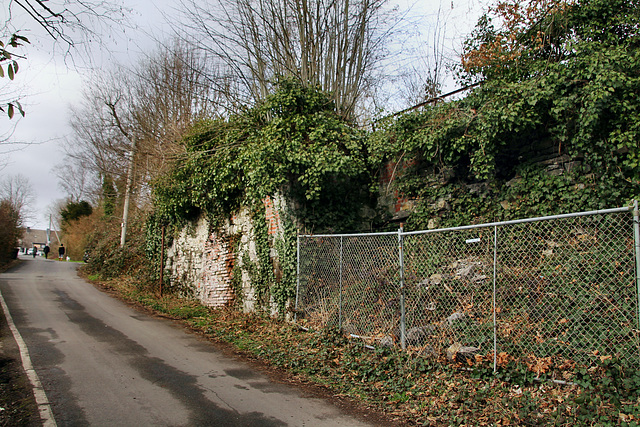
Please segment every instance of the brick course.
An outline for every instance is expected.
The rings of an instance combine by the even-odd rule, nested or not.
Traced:
[[[254,237],[254,228],[247,211],[242,210],[232,216],[226,225],[219,231],[209,231],[210,225],[206,219],[202,218],[186,227],[175,238],[171,247],[167,252],[167,261],[165,268],[169,270],[172,285],[178,287],[181,295],[197,299],[206,306],[221,307],[232,303],[235,297],[232,284],[232,274],[241,274],[240,282],[242,288],[243,310],[253,311],[255,303],[255,292],[251,285],[251,279],[243,263],[247,261],[257,262]],[[269,236],[276,238],[283,233],[280,211],[285,204],[281,195],[263,199]],[[236,245],[230,243],[232,238],[236,241]],[[241,267],[234,271],[234,266]]]

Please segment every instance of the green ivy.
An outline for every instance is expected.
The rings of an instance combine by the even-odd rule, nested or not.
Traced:
[[[551,10],[534,30],[542,32],[550,51],[540,47],[526,36],[531,29],[523,28],[516,36],[522,53],[517,61],[487,65],[483,68],[470,70],[465,77],[469,81],[484,79],[483,83],[471,91],[462,99],[433,106],[401,116],[386,126],[385,139],[377,135],[374,142],[388,151],[390,159],[413,160],[414,166],[403,171],[397,179],[398,189],[407,196],[417,199],[419,206],[408,222],[410,228],[424,227],[431,218],[440,217],[443,223],[454,224],[550,214],[577,210],[626,205],[631,199],[640,197],[640,103],[636,94],[640,92],[640,35],[636,25],[640,17],[640,5],[637,0],[579,0],[566,7]],[[538,144],[545,144],[558,155],[565,155],[577,162],[576,167],[557,176],[546,172],[533,155]],[[470,49],[495,37],[497,31],[486,18],[479,22],[477,30],[466,45]],[[451,211],[442,213],[430,208],[437,198],[450,196]],[[480,193],[471,191],[470,185],[486,182],[489,189]]]
[[[257,262],[251,270],[251,283],[255,291],[258,304],[258,308],[268,308],[270,304],[270,289],[275,280],[270,254],[271,245],[269,241],[268,227],[268,223],[266,218],[264,205],[256,205],[252,213],[254,229],[254,239],[257,258]]]
[[[165,250],[172,245],[175,226],[171,224],[168,218],[161,215],[156,211],[148,216],[144,225],[144,250],[147,258],[155,268],[151,268],[151,276],[148,280],[154,282],[159,280],[160,269],[165,267],[160,265],[162,250],[162,229],[165,228],[165,235],[164,248]],[[168,282],[169,277],[165,276],[163,281]]]
[[[294,242],[297,231],[292,220],[285,219],[285,237],[272,240],[268,234],[263,202],[266,197],[278,194],[284,195],[289,213],[281,213],[283,218],[295,217],[304,229],[310,231],[351,231],[363,225],[364,206],[375,207],[375,198],[371,192],[370,179],[374,166],[368,161],[366,133],[341,119],[328,95],[317,89],[303,86],[294,80],[283,79],[278,82],[277,90],[260,105],[225,119],[202,121],[194,126],[184,140],[186,153],[169,174],[154,183],[155,216],[176,228],[204,214],[217,230],[242,206],[251,209],[258,260],[254,262],[243,262],[244,269],[250,274],[260,307],[266,307],[272,299],[283,314],[287,302],[295,293]],[[148,254],[153,256],[157,250],[157,226],[149,228],[150,232]],[[276,260],[270,256],[271,247],[279,254]],[[279,271],[278,281],[274,273],[274,261]]]
[[[296,295],[297,271],[296,267],[297,257],[297,231],[293,219],[287,210],[280,214],[283,231],[281,238],[276,237],[273,242],[273,246],[277,254],[279,275],[272,288],[272,295],[280,316],[283,317],[287,310],[287,304],[291,302]]]
[[[261,104],[241,114],[225,119],[203,121],[195,126],[185,139],[186,157],[177,164],[170,174],[154,184],[154,201],[157,210],[174,221],[193,220],[203,213],[216,222],[227,218],[242,206],[255,206],[268,196],[278,193],[284,194],[292,203],[293,209],[300,211],[304,227],[318,231],[337,227],[354,227],[358,222],[362,205],[375,203],[369,191],[370,173],[367,155],[366,134],[338,117],[331,99],[318,89],[305,87],[292,80],[282,79],[277,90]]]
[[[275,91],[262,103],[230,117],[199,122],[184,140],[186,152],[169,175],[154,183],[154,201],[157,213],[174,225],[206,215],[215,226],[221,225],[243,205],[257,213],[265,197],[282,193],[301,230],[312,233],[375,230],[387,226],[388,215],[376,206],[382,169],[388,161],[404,162],[386,191],[395,190],[416,201],[415,209],[407,221],[406,229],[426,228],[435,218],[440,226],[487,222],[624,205],[640,195],[640,100],[640,35],[636,27],[640,17],[639,0],[579,0],[545,13],[535,27],[516,29],[519,59],[468,70],[460,77],[466,81],[484,81],[463,97],[379,122],[373,131],[359,129],[339,118],[329,95],[290,79],[278,80]],[[275,298],[280,307],[292,287],[274,281],[273,265],[266,248],[283,245],[275,250],[289,260],[291,243],[271,242],[267,236],[260,241],[259,265],[252,266],[261,299]],[[538,145],[574,161],[570,170],[551,172],[533,156]],[[482,18],[466,45],[468,50],[500,35],[488,18]],[[529,36],[533,31],[547,40],[542,47]],[[257,228],[262,227],[263,212],[253,215]],[[447,209],[438,205],[445,200]]]

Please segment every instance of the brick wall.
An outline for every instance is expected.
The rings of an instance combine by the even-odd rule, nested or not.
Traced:
[[[209,223],[204,217],[187,226],[175,237],[172,245],[167,252],[167,261],[165,267],[168,271],[172,286],[178,287],[180,295],[193,298],[210,307],[221,307],[232,303],[235,297],[232,279],[233,273],[241,276],[235,279],[241,284],[238,290],[242,293],[243,311],[254,311],[255,303],[255,292],[251,284],[251,279],[247,271],[249,267],[245,263],[257,262],[253,223],[247,210],[241,210],[231,217],[227,223],[217,231],[211,231]],[[266,197],[264,203],[269,235],[274,239],[283,234],[281,211],[286,204],[282,196]],[[272,249],[271,257],[277,257],[276,251]]]
[[[233,292],[230,285],[234,262],[234,255],[229,245],[229,241],[216,233],[210,233],[209,237],[204,246],[204,261],[201,268],[200,279],[197,283],[197,298],[205,305],[215,307],[223,306],[229,304],[233,298]]]
[[[280,211],[278,208],[281,202],[279,197],[272,198],[268,196],[264,199],[265,213],[266,219],[268,223],[268,235],[274,235],[278,234],[281,230]]]
[[[200,301],[205,305],[215,307],[225,306],[233,300],[233,291],[231,285],[231,275],[234,263],[234,255],[230,246],[228,238],[209,231],[209,222],[202,217],[195,224],[191,224],[180,232],[167,252],[167,262],[165,266],[169,271],[172,286],[178,287],[180,294]]]

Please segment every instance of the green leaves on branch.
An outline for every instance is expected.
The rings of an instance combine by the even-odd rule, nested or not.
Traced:
[[[6,44],[0,40],[0,78],[4,78],[6,76],[11,80],[13,80],[19,69],[18,62],[13,58],[16,57],[24,59],[24,57],[12,53],[10,49],[14,49],[26,43],[30,43],[28,39],[16,33],[14,33]],[[10,119],[14,116],[16,109],[22,116],[26,115],[20,103],[16,100],[0,107],[0,111],[6,113]],[[6,74],[5,71],[5,65],[6,67]]]
[[[20,103],[16,100],[7,104],[5,108],[5,106],[0,106],[0,111],[5,112],[6,112],[9,118],[13,118],[16,108],[20,114],[24,117],[25,113]]]
[[[26,37],[21,36],[16,33],[12,35],[9,41],[6,45],[0,40],[0,78],[4,78],[5,74],[4,69],[2,65],[3,62],[10,62],[7,66],[7,75],[11,81],[13,80],[15,75],[18,71],[19,67],[17,61],[12,59],[14,55],[7,49],[12,48],[16,48],[26,43],[30,43]]]

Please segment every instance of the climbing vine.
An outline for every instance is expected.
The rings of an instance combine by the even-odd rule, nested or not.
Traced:
[[[227,119],[209,120],[198,123],[185,139],[186,155],[167,176],[159,179],[154,186],[154,200],[156,209],[174,221],[193,219],[204,213],[211,219],[227,218],[241,206],[255,206],[268,196],[280,192],[293,202],[292,207],[305,213],[301,218],[306,228],[317,230],[335,227],[335,207],[346,207],[341,211],[346,215],[360,212],[360,205],[373,203],[369,191],[369,174],[367,156],[366,133],[353,127],[338,116],[330,98],[318,89],[305,87],[294,81],[285,79],[279,82],[278,89],[260,105]],[[344,201],[347,190],[353,196]],[[349,218],[349,225],[355,224],[354,218]]]
[[[295,293],[295,270],[291,264],[296,261],[293,241],[297,232],[292,220],[285,220],[284,236],[273,239],[268,233],[264,202],[265,198],[278,194],[283,194],[290,214],[299,220],[299,225],[308,231],[327,231],[352,230],[363,223],[363,205],[375,206],[375,198],[370,190],[371,163],[367,161],[366,133],[340,118],[329,96],[318,89],[306,87],[291,79],[281,79],[276,91],[261,104],[242,113],[225,119],[203,121],[194,126],[184,140],[186,154],[167,176],[160,178],[154,185],[154,200],[156,214],[174,224],[184,223],[205,214],[214,228],[219,228],[242,207],[250,209],[254,232],[256,260],[244,255],[241,268],[249,274],[259,307],[265,308],[273,302],[283,314],[287,302]],[[234,280],[240,280],[241,273],[233,272]]]
[[[512,7],[514,2],[498,1],[494,13],[504,25],[497,29],[489,16],[483,17],[467,43],[461,77],[465,81],[484,81],[463,98],[402,116],[389,125],[385,134],[392,158],[413,161],[395,181],[401,193],[417,201],[417,207],[409,221],[409,226],[419,228],[435,217],[450,225],[623,205],[640,195],[640,152],[637,142],[640,138],[640,104],[635,94],[640,91],[640,35],[636,24],[640,18],[640,4],[635,0],[593,0],[567,1],[524,1],[526,8]],[[443,211],[433,204],[445,196],[451,208]],[[556,165],[540,162],[553,157],[567,157]]]
[[[274,301],[278,309],[278,314],[283,315],[287,310],[287,304],[292,301],[296,294],[296,286],[297,272],[296,268],[297,254],[297,232],[294,221],[289,212],[286,211],[281,214],[283,232],[281,237],[276,237],[273,245],[278,259],[279,275],[273,286],[272,293]]]
[[[252,214],[254,229],[254,238],[257,260],[249,270],[251,277],[251,282],[256,294],[256,300],[259,308],[268,308],[270,301],[270,289],[275,280],[270,254],[271,245],[269,241],[268,229],[269,229],[264,207],[259,204],[254,207]]]
[[[375,206],[379,195],[400,195],[413,201],[414,207],[406,223],[407,229],[466,224],[618,206],[640,196],[640,100],[640,37],[637,24],[640,19],[640,0],[498,1],[492,11],[503,27],[495,27],[490,15],[483,17],[465,45],[464,61],[459,70],[460,82],[482,82],[459,99],[434,105],[377,123],[374,131],[359,129],[339,117],[329,95],[290,79],[278,80],[275,91],[260,104],[233,116],[199,122],[184,139],[185,154],[170,173],[153,184],[156,213],[175,225],[204,215],[218,228],[243,206],[252,211],[258,260],[243,263],[252,278],[261,305],[275,303],[282,311],[294,292],[293,241],[297,227],[308,233],[375,230],[389,225],[386,211]],[[282,193],[296,227],[286,220],[284,237],[274,239],[267,233],[263,199]],[[399,164],[381,190],[380,177],[388,162]],[[542,161],[555,157],[564,159],[552,164]],[[522,2],[526,8],[511,7]]]

